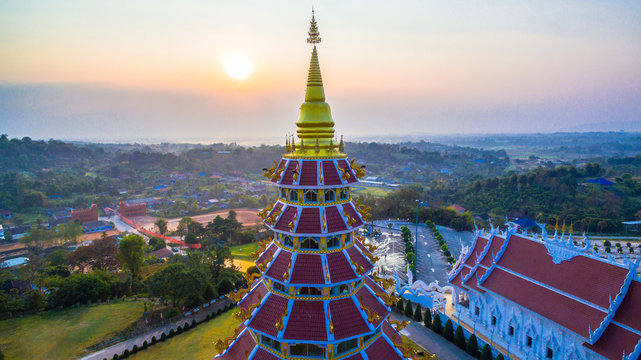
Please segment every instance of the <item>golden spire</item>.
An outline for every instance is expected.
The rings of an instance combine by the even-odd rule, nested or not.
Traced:
[[[298,140],[295,144],[295,149],[294,153],[298,155],[315,157],[320,156],[343,155],[338,151],[337,146],[333,143],[334,131],[334,123],[329,105],[325,101],[325,96],[318,57],[316,45],[321,42],[320,34],[316,23],[313,9],[312,11],[312,17],[308,34],[307,42],[314,45],[311,58],[305,95],[305,102],[301,105],[299,117],[296,123],[297,129]]]

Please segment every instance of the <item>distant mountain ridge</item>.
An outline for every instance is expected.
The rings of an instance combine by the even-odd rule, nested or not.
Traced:
[[[641,120],[636,121],[617,121],[582,124],[573,126],[560,129],[559,131],[564,132],[599,132],[618,131],[637,132],[641,132]]]

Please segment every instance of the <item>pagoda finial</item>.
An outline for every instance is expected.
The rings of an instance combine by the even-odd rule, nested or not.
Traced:
[[[310,24],[310,28],[308,34],[307,42],[314,45],[315,46],[316,44],[321,42],[320,34],[318,30],[317,24],[315,20],[314,11],[313,6],[312,8],[312,18]]]

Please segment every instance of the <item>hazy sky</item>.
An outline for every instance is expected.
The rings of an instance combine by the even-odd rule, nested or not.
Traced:
[[[641,1],[451,1],[189,1],[98,1],[84,0],[42,1],[0,0],[0,133],[38,138],[89,139],[213,139],[231,141],[241,139],[282,137],[293,130],[303,96],[311,48],[305,41],[313,4],[323,42],[318,46],[325,88],[338,132],[352,138],[363,135],[413,132],[453,133],[558,131],[584,124],[607,122],[641,122]],[[231,54],[244,54],[253,64],[253,74],[243,81],[233,80],[224,70],[224,62]]]

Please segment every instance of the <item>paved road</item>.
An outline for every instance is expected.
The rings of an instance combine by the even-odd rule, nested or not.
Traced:
[[[428,352],[435,355],[438,360],[475,360],[476,358],[472,357],[452,343],[441,336],[426,328],[422,323],[418,323],[406,317],[395,312],[392,311],[391,318],[398,321],[405,320],[411,321],[410,323],[401,333],[411,339]]]
[[[85,356],[80,360],[93,360],[112,359],[114,354],[118,354],[121,355],[125,349],[131,350],[135,343],[140,348],[145,340],[151,345],[151,339],[154,335],[158,339],[160,339],[162,333],[168,333],[172,328],[175,331],[178,326],[182,326],[187,321],[191,326],[191,322],[194,318],[198,322],[202,321],[210,313],[215,312],[231,303],[231,299],[225,298],[216,303],[207,307],[188,317],[185,317],[170,324],[165,325],[149,331],[134,338],[118,343],[106,348]]]

